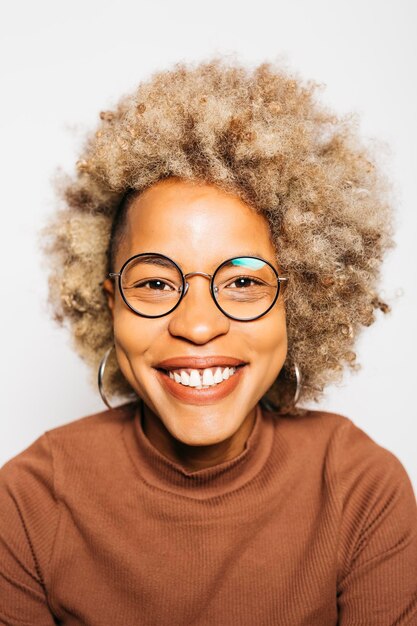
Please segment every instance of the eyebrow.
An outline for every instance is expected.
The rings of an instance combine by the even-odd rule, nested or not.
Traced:
[[[172,262],[169,260],[162,257],[154,257],[143,255],[145,256],[141,258],[142,263],[153,265],[157,265],[163,267],[168,267],[168,268],[172,267]],[[160,253],[149,253],[149,255],[154,254],[156,255]]]
[[[150,253],[145,253],[143,257],[139,257],[143,263],[153,265],[157,265],[163,267],[168,268],[172,267],[172,263],[167,259],[160,256],[151,257],[151,255],[158,255],[163,254],[158,252],[148,252]],[[259,252],[253,251],[248,251],[226,258],[234,258],[257,257],[263,259],[265,258]],[[216,267],[222,263],[222,260]]]

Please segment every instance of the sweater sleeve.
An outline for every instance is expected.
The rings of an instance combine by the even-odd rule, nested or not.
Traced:
[[[337,594],[340,626],[401,626],[417,624],[417,509],[415,496],[408,475],[399,460],[391,453],[377,444],[350,421],[341,430],[338,454],[339,478],[339,488],[342,495],[342,521],[339,546],[339,574]]]
[[[52,461],[47,434],[45,434],[24,451],[4,465],[0,471],[0,624],[6,626],[48,626],[56,623],[48,606],[46,586],[47,570],[49,563],[58,520],[58,510],[54,495]]]

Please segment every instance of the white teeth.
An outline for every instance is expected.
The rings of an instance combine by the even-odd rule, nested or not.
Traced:
[[[190,373],[189,381],[188,385],[192,387],[196,387],[201,386],[201,379],[199,374],[197,370],[193,369],[192,369]]]
[[[189,376],[186,371],[181,371],[181,384],[188,386],[189,384]]]
[[[214,384],[215,384],[213,374],[211,369],[206,369],[203,371],[202,384],[210,386]]]
[[[220,383],[224,380],[226,380],[236,372],[236,367],[217,367],[213,373],[214,368],[207,368],[203,370],[191,369],[187,371],[183,370],[172,371],[168,371],[168,374],[171,379],[180,384],[200,389],[210,387]]]
[[[219,383],[222,382],[223,378],[222,373],[222,369],[219,367],[218,367],[215,372],[214,377],[214,381],[215,383]]]

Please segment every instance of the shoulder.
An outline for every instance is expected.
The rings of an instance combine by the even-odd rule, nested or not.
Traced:
[[[409,482],[408,476],[400,460],[388,449],[378,443],[366,432],[351,419],[342,415],[321,411],[309,411],[304,418],[307,429],[309,419],[315,436],[324,438],[324,442],[328,442],[328,450],[329,460],[337,469],[340,487],[347,486],[348,482],[361,478],[370,480],[374,475],[381,479],[383,474],[386,480],[390,480],[394,483],[404,481]]]
[[[131,420],[135,410],[135,404],[127,404],[118,408],[83,417],[45,432],[28,447],[5,463],[0,469],[0,489],[15,490],[23,490],[29,494],[34,487],[54,492],[57,468],[61,466],[63,459],[68,458],[73,463],[76,458],[87,454],[90,458],[94,458],[107,448],[122,429],[125,422]]]
[[[326,460],[326,473],[329,477],[340,514],[339,543],[340,574],[342,577],[350,572],[353,566],[360,567],[399,551],[404,553],[404,559],[408,559],[409,567],[415,569],[417,561],[417,506],[414,491],[409,477],[402,463],[391,451],[380,445],[350,419],[336,414],[314,411],[304,416],[303,427],[307,428],[309,418],[315,435],[325,437],[322,443]],[[323,445],[327,440],[327,446]]]
[[[366,446],[372,447],[378,445],[349,418],[339,414],[318,410],[302,409],[298,414],[282,415],[272,414],[276,437],[287,450],[289,454],[296,454],[300,460],[304,458],[310,464],[321,466],[325,464],[334,467],[343,451],[351,447],[357,447],[359,441]]]
[[[386,493],[404,494],[404,498],[408,501],[409,511],[416,515],[415,498],[410,479],[401,461],[389,450],[379,444],[350,418],[330,412],[307,410],[301,414],[294,416],[274,416],[276,438],[281,442],[281,449],[286,450],[288,455],[293,457],[304,469],[307,477],[322,476],[342,509],[352,506],[361,506],[360,502],[366,501],[369,506],[372,499]]]
[[[349,418],[342,415],[325,411],[306,409],[300,409],[298,414],[279,415],[274,414],[276,424],[279,425],[279,429],[284,433],[292,437],[313,441],[319,439],[324,441],[333,436],[341,430],[354,424]]]
[[[331,457],[328,459],[347,471],[356,467],[358,462],[362,460],[365,465],[369,463],[381,462],[392,467],[393,471],[398,470],[403,466],[394,454],[379,444],[350,418],[336,413],[317,410],[306,410],[299,415],[291,416],[279,416],[276,422],[276,427],[283,437],[300,445],[301,443],[310,448],[320,449]]]
[[[372,564],[385,563],[387,568],[397,559],[403,568],[415,574],[417,561],[417,505],[412,483],[403,465],[393,453],[379,444],[350,419],[334,413],[319,411],[308,411],[298,416],[279,417],[275,424],[275,433],[286,446],[280,448],[296,459],[291,467],[302,467],[301,478],[313,488],[315,484],[325,485],[338,519],[338,545],[339,581],[341,585],[352,570],[363,571]]]
[[[63,512],[70,506],[77,508],[80,497],[79,482],[91,476],[93,481],[97,473],[94,469],[103,456],[103,450],[111,450],[111,442],[115,440],[114,434],[129,417],[132,411],[125,406],[120,409],[109,411],[86,417],[45,432],[28,447],[8,461],[0,470],[0,596],[7,595],[11,600],[19,594],[19,599],[24,588],[33,599],[41,597],[50,572],[50,566]],[[111,458],[111,453],[107,453],[106,459]],[[68,500],[67,494],[73,499]]]
[[[125,424],[133,419],[137,407],[137,403],[129,403],[116,408],[83,417],[58,427],[48,430],[45,434],[49,440],[51,445],[54,450],[62,450],[68,448],[68,446],[74,447],[81,452],[82,450],[91,452],[95,449],[108,445],[123,429]]]

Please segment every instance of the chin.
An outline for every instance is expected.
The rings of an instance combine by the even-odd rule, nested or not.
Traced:
[[[173,437],[182,443],[189,446],[209,446],[218,444],[232,437],[241,425],[237,423],[235,428],[215,428],[213,424],[209,424],[206,428],[202,424],[191,426],[187,428],[182,423],[181,426],[168,429]],[[167,423],[164,427],[168,428]]]
[[[158,412],[161,422],[174,438],[186,445],[195,446],[206,446],[218,444],[231,438],[240,428],[244,422],[249,410],[245,411],[237,409],[236,406],[233,410],[219,406],[208,405],[199,407],[191,406],[185,407],[177,412],[172,410],[168,410],[165,419],[164,415],[165,411]]]

